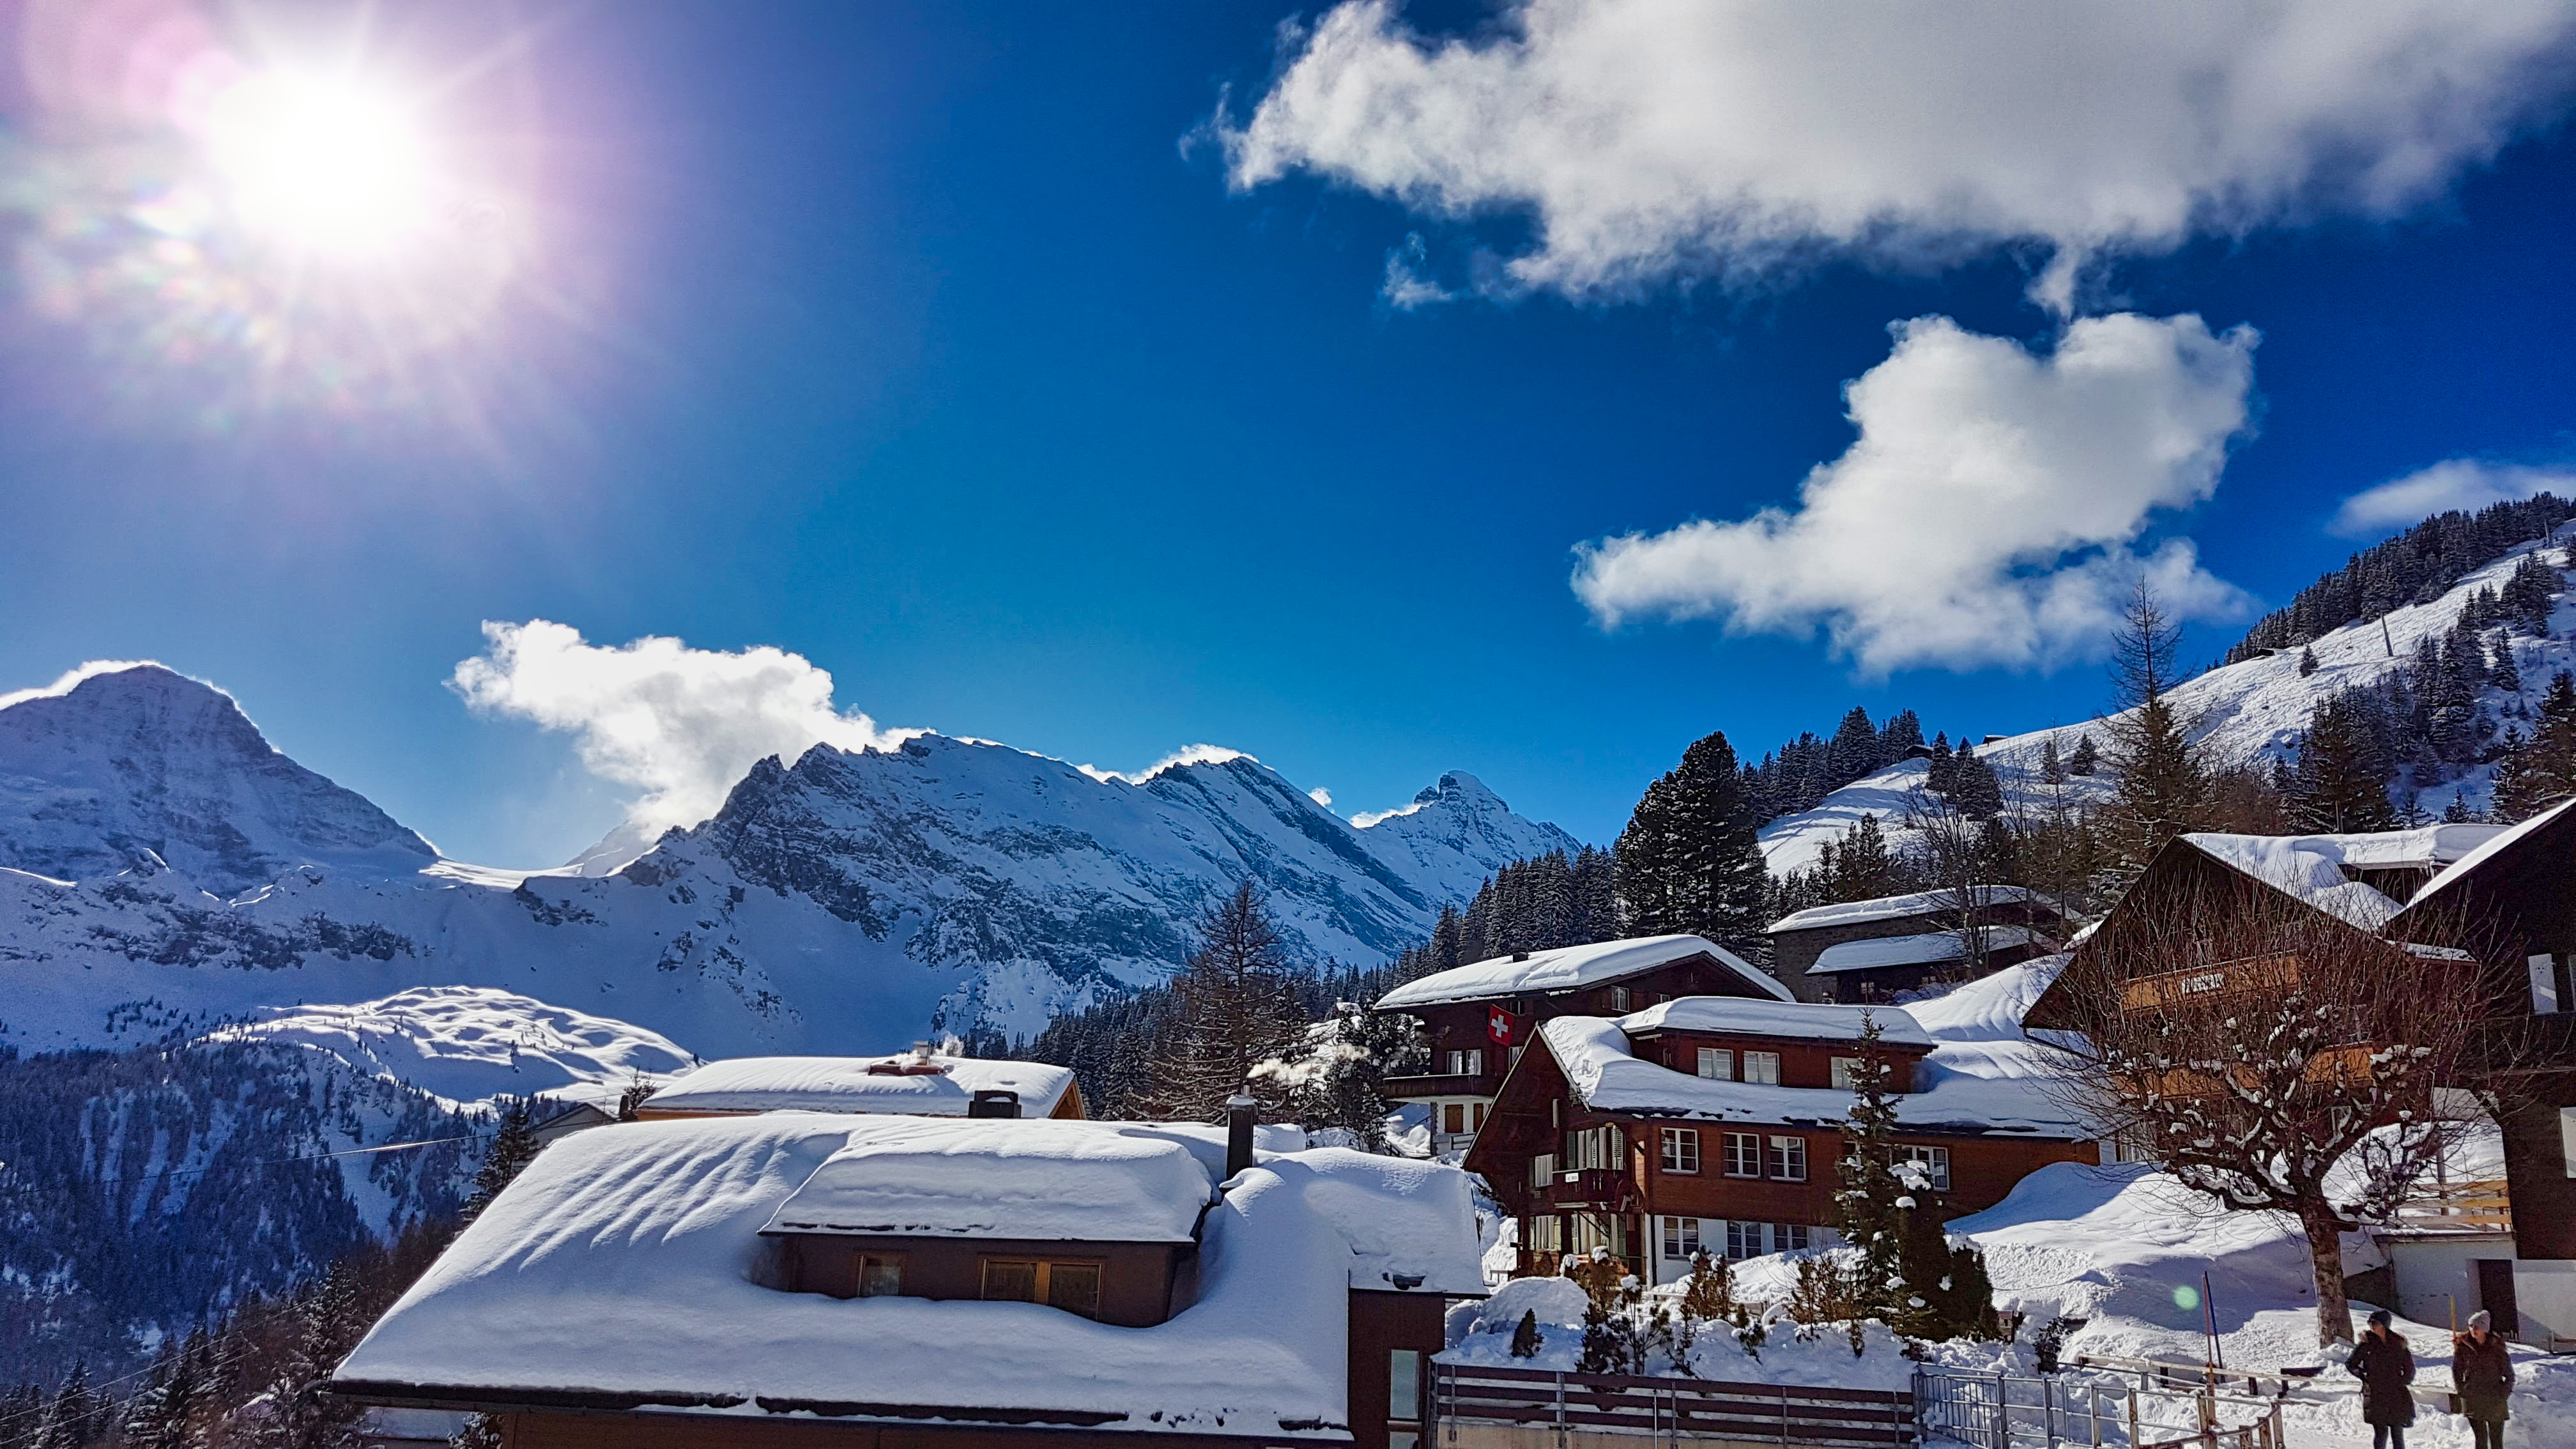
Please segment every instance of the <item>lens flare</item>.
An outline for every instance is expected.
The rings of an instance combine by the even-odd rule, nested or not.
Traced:
[[[384,255],[406,240],[418,237],[432,216],[433,175],[418,124],[397,102],[353,84],[275,73],[249,76],[220,93],[207,110],[205,142],[233,206],[248,226],[292,244],[339,256]]]

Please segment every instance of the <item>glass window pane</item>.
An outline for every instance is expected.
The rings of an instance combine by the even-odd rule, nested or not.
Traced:
[[[1770,1084],[1779,1084],[1780,1055],[1775,1052],[1745,1051],[1743,1055],[1743,1078],[1747,1083]]]
[[[1046,1300],[1051,1306],[1088,1317],[1095,1316],[1098,1310],[1101,1268],[1095,1264],[1055,1263],[1049,1266]]]
[[[983,1297],[988,1300],[1037,1301],[1037,1264],[1033,1262],[986,1259],[983,1265]]]
[[[902,1266],[901,1261],[868,1256],[862,1260],[858,1289],[859,1296],[889,1296],[900,1295],[902,1291]]]
[[[1418,1421],[1421,1417],[1421,1354],[1416,1350],[1396,1349],[1389,1352],[1389,1419],[1403,1421]]]

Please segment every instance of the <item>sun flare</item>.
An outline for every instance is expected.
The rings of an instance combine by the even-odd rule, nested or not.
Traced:
[[[229,185],[231,203],[246,224],[291,245],[337,256],[380,256],[418,233],[430,217],[433,182],[426,145],[414,118],[392,99],[344,84],[271,72],[246,78],[217,96],[206,119],[211,158]]]

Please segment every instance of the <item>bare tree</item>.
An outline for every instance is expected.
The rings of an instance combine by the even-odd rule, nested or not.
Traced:
[[[2321,1344],[2352,1339],[2338,1235],[2387,1216],[2419,1189],[2466,1126],[2437,1112],[2435,1087],[2456,1082],[2478,1042],[2481,999],[2476,964],[2460,951],[2394,946],[2284,892],[2216,869],[2157,873],[2076,953],[2052,991],[2081,1035],[2046,1034],[2062,1069],[2053,1090],[2138,1156],[2158,1160],[2178,1179],[2232,1210],[2290,1214],[2302,1225],[2312,1255]]]
[[[1916,865],[1929,879],[1937,915],[1959,939],[1962,953],[1957,971],[1962,980],[1985,976],[1992,951],[1992,909],[1997,897],[1996,866],[1989,844],[1991,822],[1976,821],[1945,796],[1918,786],[1907,793],[1903,823],[1917,833]]]
[[[1257,887],[1247,879],[1227,897],[1209,906],[1200,924],[1202,942],[1173,981],[1177,1032],[1145,1067],[1147,1082],[1140,1105],[1154,1115],[1180,1119],[1222,1120],[1227,1097],[1249,1090],[1274,1112],[1285,1103],[1286,1089],[1275,1079],[1250,1081],[1254,1068],[1266,1062],[1300,1056],[1307,1025],[1296,998],[1294,977]]]

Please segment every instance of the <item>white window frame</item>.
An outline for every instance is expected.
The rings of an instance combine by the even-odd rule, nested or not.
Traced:
[[[1807,1144],[1802,1135],[1769,1135],[1766,1144],[1765,1175],[1780,1181],[1803,1182],[1807,1180]]]
[[[1696,1054],[1696,1075],[1704,1079],[1730,1081],[1735,1079],[1735,1054],[1730,1048],[1698,1047]]]
[[[1532,1214],[1527,1220],[1527,1250],[1534,1253],[1562,1254],[1565,1237],[1562,1218],[1554,1214]]]
[[[1746,1132],[1725,1132],[1723,1136],[1722,1175],[1730,1178],[1745,1179],[1758,1179],[1762,1176],[1763,1150],[1761,1134]],[[1751,1171],[1738,1171],[1739,1162],[1749,1164]]]
[[[1759,1222],[1728,1220],[1726,1230],[1726,1244],[1724,1256],[1731,1263],[1765,1255],[1765,1225]]]
[[[1632,995],[1629,987],[1621,984],[1611,987],[1611,1005],[1613,1010],[1624,1013],[1631,1010]]]
[[[1660,1165],[1663,1173],[1679,1175],[1699,1175],[1701,1162],[1699,1134],[1695,1128],[1665,1127],[1660,1129]]]
[[[1931,1190],[1945,1192],[1950,1191],[1952,1182],[1950,1149],[1945,1146],[1924,1145],[1918,1146],[1899,1146],[1900,1161],[1918,1162],[1930,1169]]]
[[[1777,1085],[1780,1081],[1781,1058],[1779,1053],[1747,1050],[1742,1053],[1742,1080],[1748,1083]]]
[[[1847,1091],[1854,1090],[1857,1076],[1863,1065],[1863,1059],[1856,1057],[1833,1057],[1831,1061],[1831,1085],[1833,1089]]]
[[[1663,1258],[1669,1261],[1689,1261],[1699,1252],[1702,1244],[1701,1221],[1694,1217],[1664,1216],[1662,1220],[1661,1243]]]

